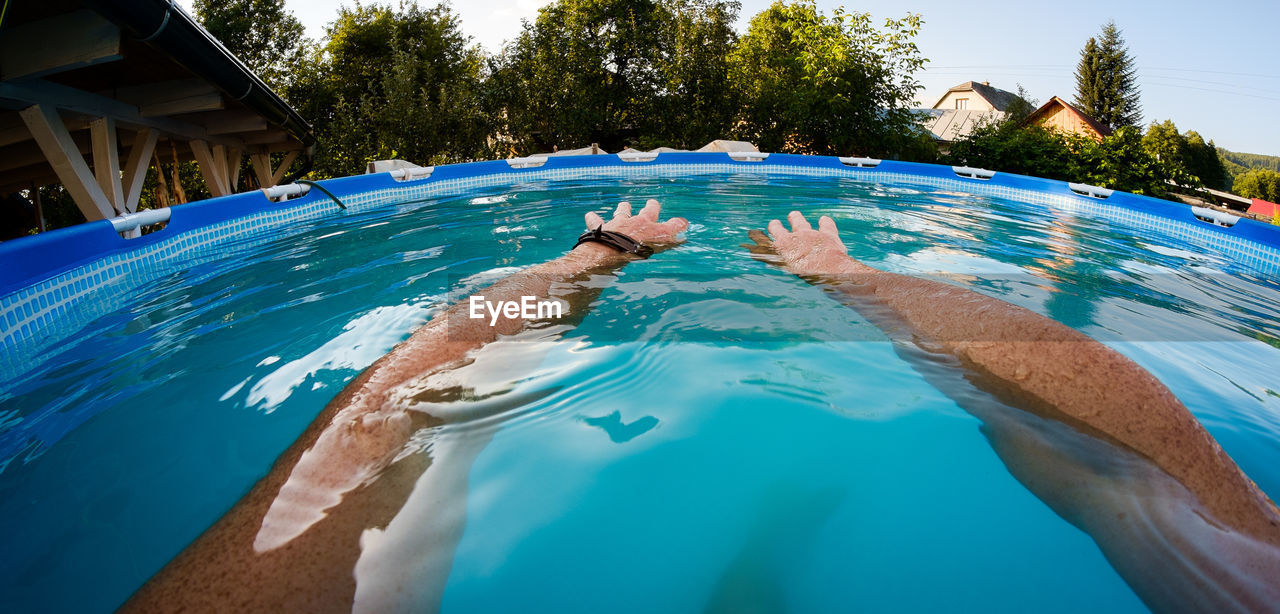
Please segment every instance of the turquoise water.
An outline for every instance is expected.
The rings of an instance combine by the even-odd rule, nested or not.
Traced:
[[[1114,346],[1162,379],[1264,491],[1280,499],[1280,283],[1237,269],[1222,255],[1163,237],[1134,238],[1102,221],[1059,217],[999,199],[845,180],[718,177],[534,184],[333,217],[263,245],[229,249],[227,259],[177,271],[35,362],[27,374],[0,387],[0,519],[7,531],[0,559],[0,609],[7,611],[104,611],[115,607],[236,502],[349,379],[428,319],[459,286],[477,289],[500,273],[554,258],[570,245],[585,212],[653,197],[692,222],[686,245],[622,269],[577,327],[552,344],[513,340],[497,354],[513,361],[500,375],[478,374],[470,384],[518,391],[499,413],[432,431],[433,471],[462,472],[466,491],[450,500],[466,513],[441,602],[445,612],[961,610],[1004,611],[1142,611],[1142,604],[1086,534],[1062,519],[1010,474],[973,417],[927,380],[872,325],[804,282],[745,256],[745,232],[793,209],[835,217],[853,256],[887,271],[936,275],[1060,320]],[[400,515],[428,514],[411,499]]]

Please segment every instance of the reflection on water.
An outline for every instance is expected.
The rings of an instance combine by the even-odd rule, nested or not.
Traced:
[[[1264,491],[1280,496],[1280,404],[1275,375],[1280,335],[1280,283],[1235,270],[1221,254],[1157,237],[1134,238],[1089,218],[1053,218],[1034,208],[996,199],[823,180],[796,181],[722,177],[569,183],[523,191],[485,193],[324,220],[293,238],[176,273],[150,288],[119,313],[106,315],[0,393],[0,519],[13,528],[0,559],[0,602],[6,610],[107,610],[116,606],[242,496],[339,389],[467,284],[481,287],[501,274],[565,252],[586,210],[608,211],[619,200],[662,199],[665,212],[691,219],[687,245],[623,269],[575,328],[549,330],[487,347],[466,368],[423,379],[396,400],[418,421],[393,462],[427,468],[403,482],[403,505],[353,534],[354,571],[343,572],[358,603],[463,611],[796,611],[867,610],[1140,611],[1143,605],[1111,566],[1117,558],[1063,518],[1071,515],[1027,489],[1008,463],[989,416],[976,416],[903,360],[877,329],[806,284],[743,256],[744,232],[794,208],[835,217],[854,256],[888,271],[937,275],[1042,313],[1107,341],[1163,379]],[[412,586],[399,602],[382,602],[390,586]]]

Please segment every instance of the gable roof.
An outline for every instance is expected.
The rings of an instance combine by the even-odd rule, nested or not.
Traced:
[[[969,109],[921,109],[916,111],[922,126],[931,133],[934,139],[946,143],[953,142],[969,136],[977,127],[1000,120],[1006,115],[1002,111],[984,111]]]
[[[987,101],[995,110],[1006,111],[1009,105],[1019,98],[1016,94],[986,84],[973,81],[969,81],[950,88],[932,107],[936,108],[948,94],[955,92],[972,92]]]
[[[1112,132],[1111,128],[1097,120],[1085,112],[1057,96],[1056,95],[1033,112],[1023,121],[1023,126],[1040,121],[1056,107],[1062,107],[1075,115],[1092,129],[1101,137],[1111,136]]]

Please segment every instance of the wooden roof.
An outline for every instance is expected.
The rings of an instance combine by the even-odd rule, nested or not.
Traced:
[[[92,123],[108,121],[122,162],[130,157],[134,144],[152,138],[167,155],[173,148],[184,161],[199,154],[191,144],[246,153],[305,150],[313,141],[310,125],[185,13],[166,0],[43,0],[11,3],[0,31],[0,193],[61,181],[47,154],[49,140],[69,136],[64,148],[85,155],[93,153]],[[53,136],[33,134],[31,112],[38,107],[52,112],[44,118],[56,124]]]
[[[1100,137],[1110,136],[1112,132],[1111,128],[1061,98],[1055,96],[1033,112],[1024,120],[1023,125],[1037,124],[1042,122],[1057,110],[1061,109],[1074,116],[1091,129]]]

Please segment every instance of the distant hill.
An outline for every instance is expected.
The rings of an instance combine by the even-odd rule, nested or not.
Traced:
[[[1273,156],[1256,154],[1232,152],[1218,147],[1219,158],[1220,157],[1230,176],[1235,177],[1249,170],[1257,168],[1280,172],[1280,156]]]

